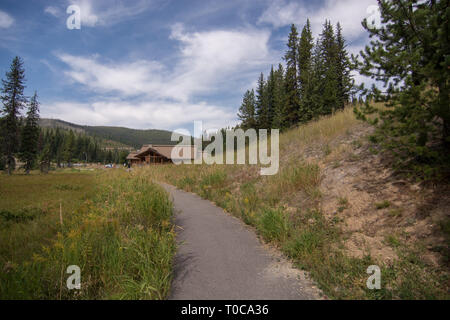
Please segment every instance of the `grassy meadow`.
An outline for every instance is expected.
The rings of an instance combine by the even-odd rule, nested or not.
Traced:
[[[141,175],[147,175],[153,179],[166,182],[210,200],[255,229],[265,241],[277,247],[300,268],[307,270],[328,297],[336,299],[425,299],[448,298],[448,278],[430,271],[420,260],[414,250],[403,250],[400,258],[392,264],[382,264],[369,255],[359,258],[347,256],[343,248],[344,235],[341,228],[339,216],[328,220],[321,212],[320,202],[323,195],[319,187],[323,176],[319,158],[336,159],[345,151],[338,147],[332,147],[335,137],[348,135],[349,131],[362,124],[355,119],[351,108],[284,133],[280,137],[280,169],[278,174],[271,176],[259,176],[259,167],[246,165],[171,165],[150,167],[139,169]],[[383,273],[381,290],[368,290],[366,286],[367,275],[366,268],[373,264],[380,264]],[[316,146],[316,150],[311,150],[311,146]]]
[[[169,292],[175,243],[172,222],[172,205],[162,188],[135,174],[121,170],[82,172],[78,170],[67,170],[46,175],[35,173],[28,176],[17,174],[10,176],[0,175],[0,270],[0,299],[164,299]],[[78,265],[81,269],[81,290],[67,290],[66,281],[70,274],[65,274],[68,265]]]

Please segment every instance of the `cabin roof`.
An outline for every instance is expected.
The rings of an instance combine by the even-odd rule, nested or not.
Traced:
[[[140,160],[137,156],[136,158],[137,153],[135,152],[133,152],[129,154],[126,158],[128,160]]]
[[[185,146],[175,145],[156,145],[146,144],[141,147],[141,149],[136,152],[128,154],[127,160],[139,160],[143,158],[147,155],[153,152],[161,156],[170,160],[174,159],[177,160],[191,159],[191,160],[196,158],[197,147],[190,145]],[[176,157],[172,157],[172,152],[175,148]],[[190,150],[190,155],[188,154]]]

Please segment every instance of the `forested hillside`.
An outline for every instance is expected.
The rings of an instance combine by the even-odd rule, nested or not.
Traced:
[[[153,129],[143,130],[135,129],[131,129],[123,127],[101,126],[91,126],[79,125],[56,119],[41,119],[39,123],[41,127],[70,129],[76,132],[82,132],[88,135],[114,142],[137,149],[141,147],[144,144],[177,144],[171,141],[171,131]]]
[[[75,162],[99,163],[124,163],[127,155],[131,149],[130,147],[106,140],[91,136],[83,132],[75,131],[68,129],[61,129],[57,127],[56,129],[46,128],[41,129],[37,146],[38,156],[38,161],[43,171],[47,171],[52,161],[59,167],[64,164],[70,165]]]

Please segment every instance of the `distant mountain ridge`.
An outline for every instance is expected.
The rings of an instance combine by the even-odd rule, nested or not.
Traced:
[[[142,130],[123,127],[107,126],[92,126],[80,125],[57,119],[41,118],[39,124],[42,128],[59,128],[67,130],[70,130],[106,140],[113,141],[133,148],[138,149],[145,144],[160,144],[173,145],[178,142],[171,141],[172,132],[166,130],[152,129]]]

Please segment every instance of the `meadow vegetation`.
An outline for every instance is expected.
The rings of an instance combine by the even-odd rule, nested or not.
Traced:
[[[175,251],[174,233],[171,221],[173,205],[162,188],[135,174],[120,170],[106,172],[82,172],[75,170],[66,171],[42,175],[35,173],[28,176],[16,174],[11,176],[0,175],[0,276],[0,299],[164,299],[169,291],[172,272],[172,258]],[[66,270],[69,265],[78,265],[81,269],[81,290],[68,290],[66,284],[67,277]]]

